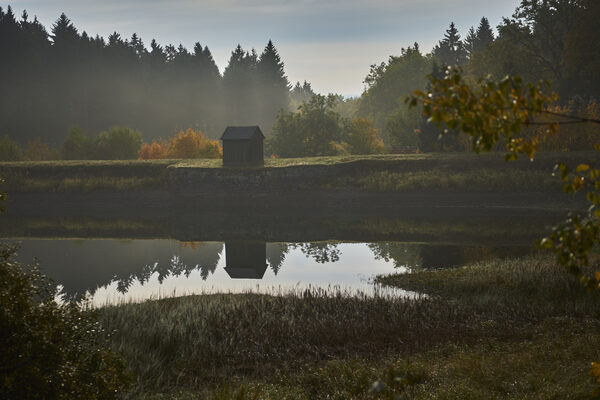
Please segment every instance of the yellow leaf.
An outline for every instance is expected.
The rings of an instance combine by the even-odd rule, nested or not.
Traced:
[[[600,363],[596,362],[592,362],[590,373],[593,376],[600,377]]]
[[[582,172],[586,171],[590,169],[590,166],[587,164],[579,164],[576,169],[576,172]]]

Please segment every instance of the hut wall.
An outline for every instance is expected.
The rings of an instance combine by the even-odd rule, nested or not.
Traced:
[[[223,161],[224,165],[262,164],[264,162],[263,143],[262,138],[257,135],[250,140],[223,140]]]
[[[258,267],[263,267],[266,263],[266,242],[262,241],[228,241],[225,243],[226,261],[226,265],[229,267],[245,267],[249,268]]]

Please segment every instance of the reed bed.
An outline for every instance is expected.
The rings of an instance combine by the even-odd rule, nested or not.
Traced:
[[[399,297],[362,295],[347,296],[338,291],[313,288],[282,296],[251,294],[216,294],[165,299],[137,304],[132,303],[106,307],[101,310],[102,320],[106,328],[116,331],[112,338],[115,349],[124,355],[138,381],[139,387],[142,391],[179,385],[197,387],[221,382],[229,376],[266,377],[277,370],[338,357],[362,355],[373,356],[404,347],[419,348],[441,341],[453,334],[460,333],[461,341],[467,341],[475,335],[473,316],[441,301],[431,301],[423,298],[407,300]]]

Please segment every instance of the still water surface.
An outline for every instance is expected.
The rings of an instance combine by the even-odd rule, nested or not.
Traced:
[[[457,267],[488,259],[518,256],[535,251],[533,245],[562,215],[539,216],[524,214],[495,216],[457,215],[392,216],[381,213],[363,216],[354,214],[347,215],[245,214],[241,215],[187,214],[176,213],[151,217],[35,215],[29,216],[13,215],[7,212],[0,226],[0,240],[19,244],[18,260],[30,265],[36,260],[44,272],[62,286],[66,295],[76,297],[88,293],[96,305],[126,301],[201,293],[257,291],[276,294],[308,287],[337,288],[344,291],[374,293],[373,277],[381,274],[404,273],[422,269]]]
[[[349,292],[373,293],[376,289],[372,282],[373,277],[380,274],[403,273],[421,269],[454,267],[489,258],[519,255],[531,251],[531,246],[515,246],[447,245],[420,243],[386,242],[357,243],[353,242],[268,243],[263,241],[188,242],[166,239],[146,239],[124,240],[102,239],[22,239],[12,242],[20,245],[18,260],[28,264],[38,261],[43,271],[62,286],[66,295],[75,296],[89,293],[95,305],[113,304],[125,301],[202,293],[251,291],[257,292],[278,293],[310,287],[331,288]]]

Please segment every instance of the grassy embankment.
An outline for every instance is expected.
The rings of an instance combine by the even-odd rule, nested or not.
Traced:
[[[115,348],[123,353],[137,382],[134,397],[157,398],[321,399],[394,398],[399,395],[417,399],[542,398],[587,398],[593,389],[588,376],[589,362],[600,359],[600,324],[596,317],[600,299],[583,291],[578,282],[554,264],[550,257],[537,255],[520,259],[486,262],[458,269],[379,277],[380,283],[428,293],[428,297],[415,300],[339,296],[332,292],[315,291],[279,296],[253,295],[205,295],[107,307],[101,310],[102,320],[108,328],[117,330],[112,339]],[[379,394],[368,393],[371,383],[381,381]]]
[[[36,162],[6,162],[0,163],[0,174],[6,181],[4,188],[7,193],[22,192],[86,192],[100,190],[123,191],[166,188],[167,182],[167,167],[175,162],[171,160],[137,161],[106,161],[58,161]]]
[[[500,153],[477,155],[469,153],[327,157],[316,157],[285,159],[266,159],[264,169],[305,166],[320,167],[342,166],[336,179],[308,180],[311,185],[325,189],[337,189],[343,187],[355,187],[366,190],[377,191],[450,190],[498,191],[509,190],[551,190],[561,186],[551,174],[552,165],[559,159],[575,165],[594,156],[586,152],[571,153],[539,153],[534,164],[524,160],[507,164]],[[221,160],[215,159],[203,160],[97,161],[0,162],[0,175],[6,179],[5,190],[9,192],[84,192],[96,190],[128,191],[150,189],[166,189],[169,171],[175,168],[223,169]]]

